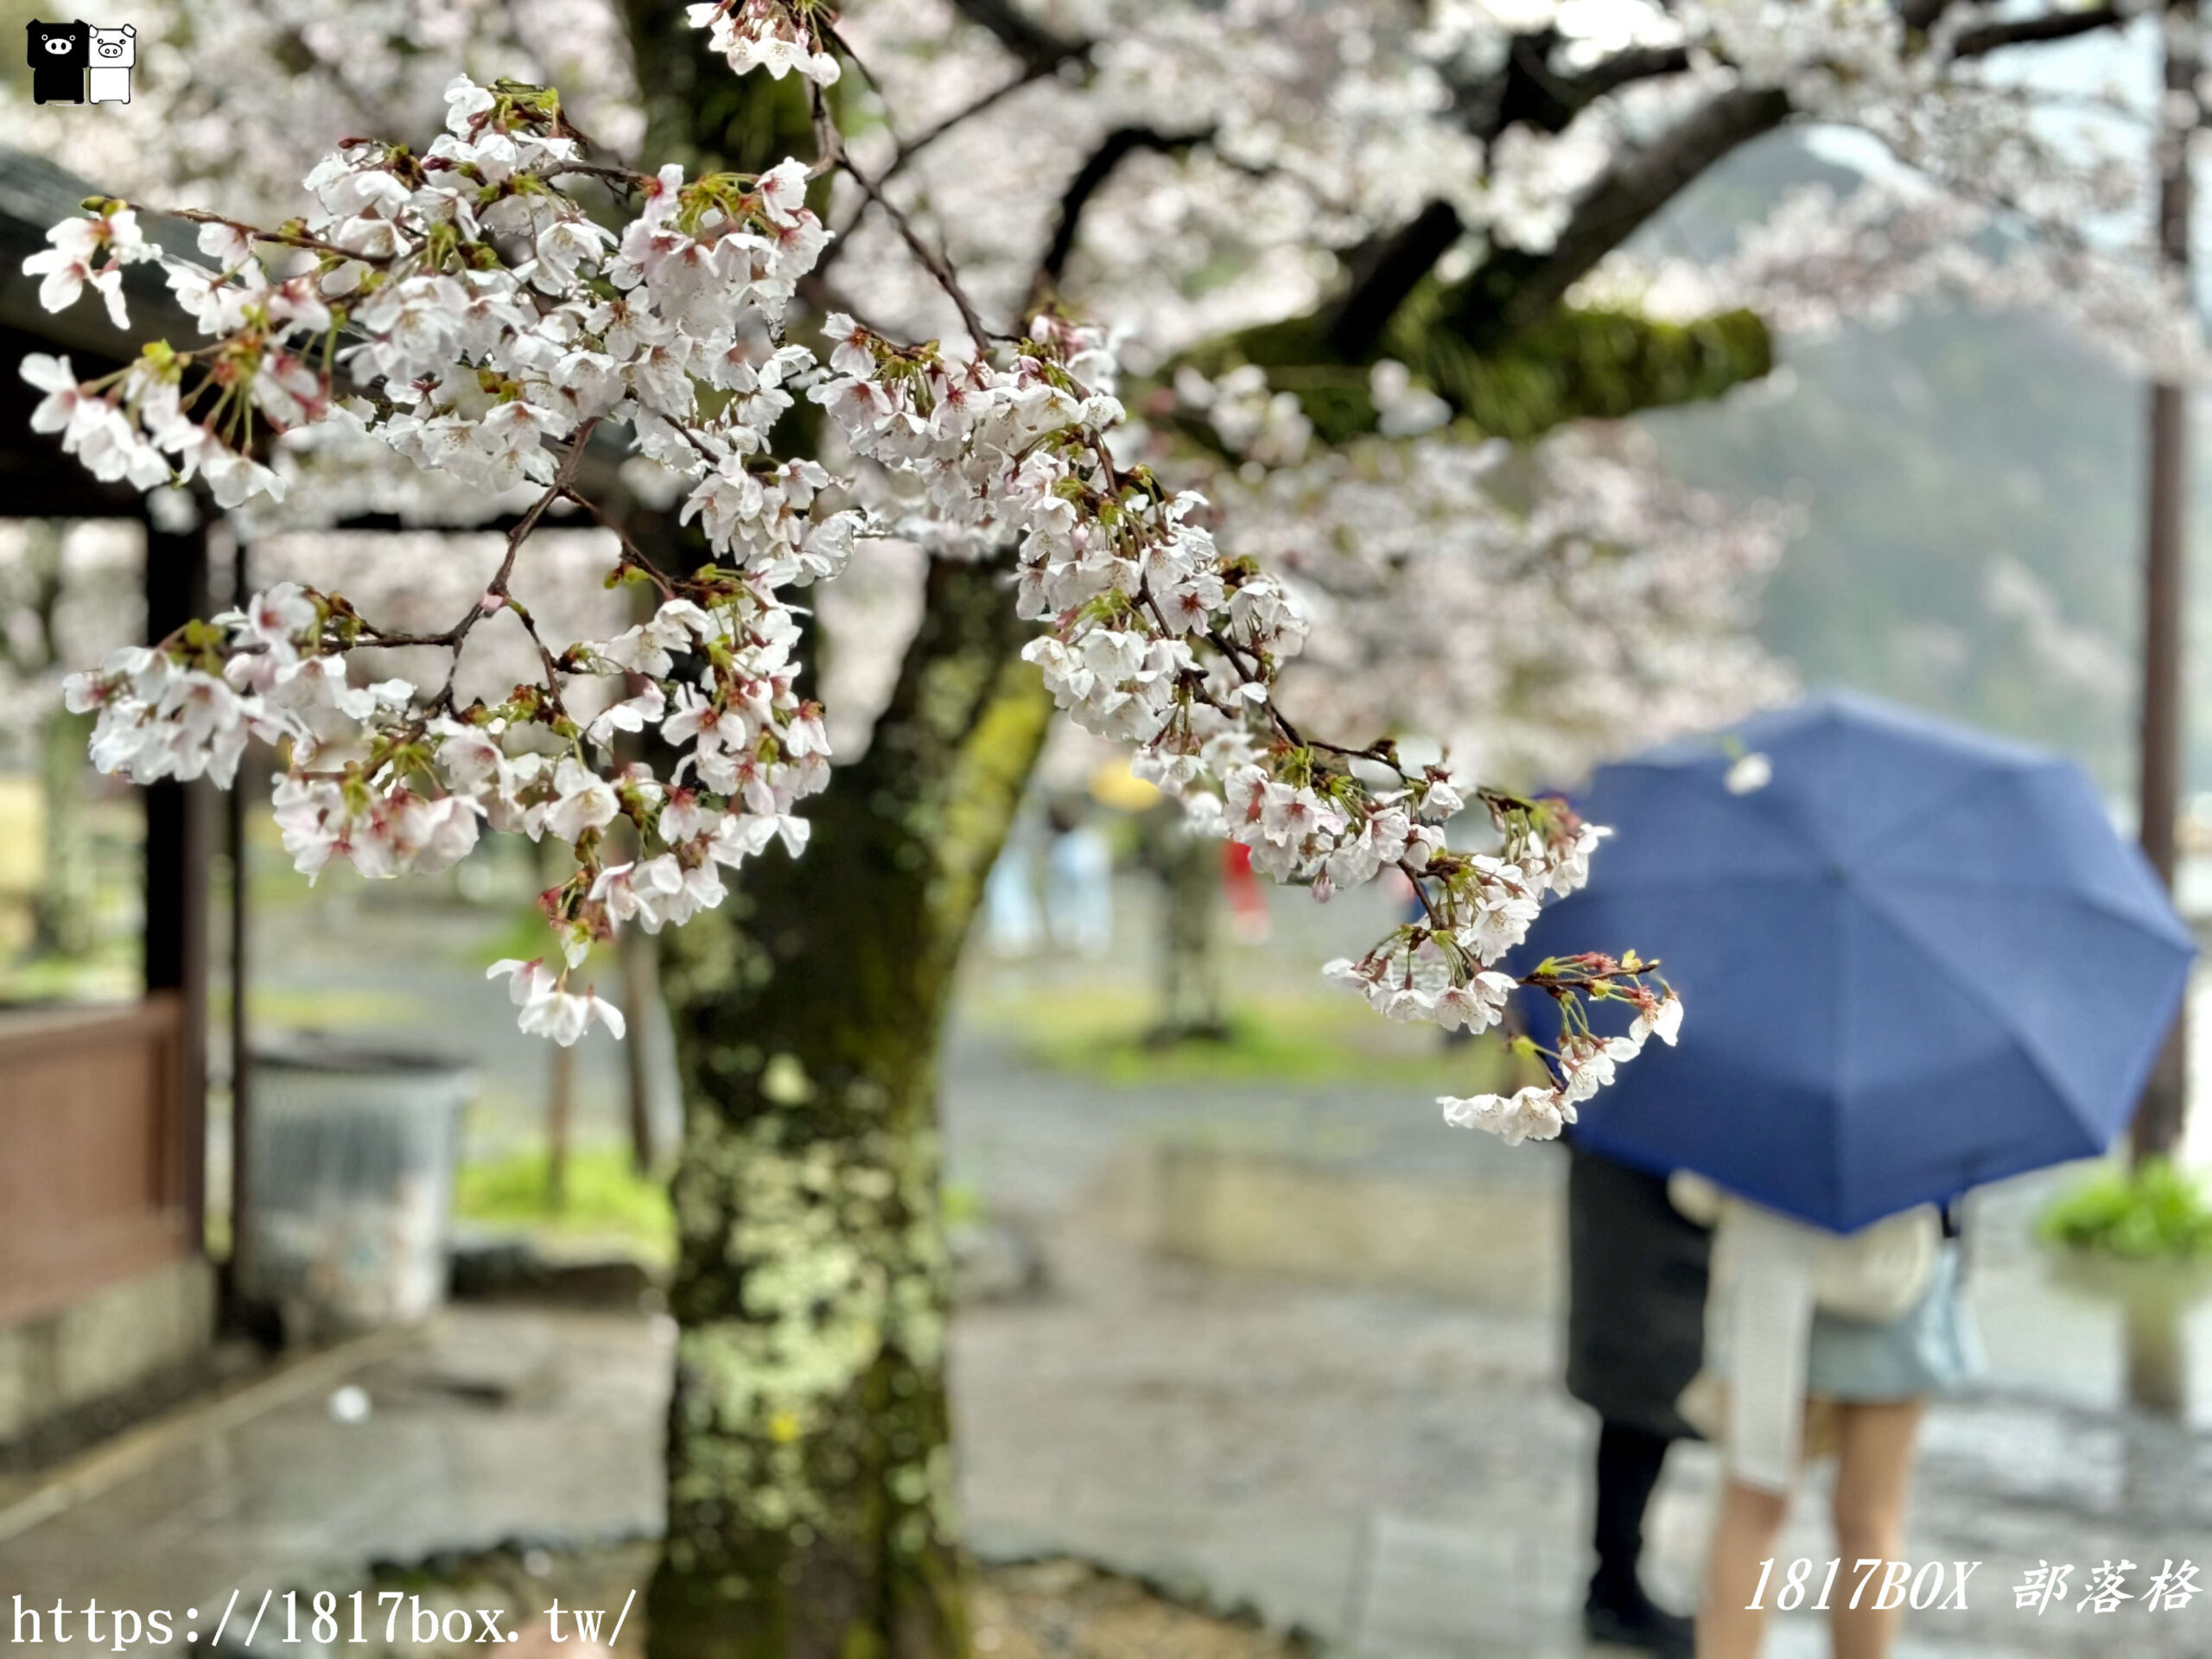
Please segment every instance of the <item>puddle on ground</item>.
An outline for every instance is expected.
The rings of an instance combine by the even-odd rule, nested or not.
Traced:
[[[1536,1311],[1558,1304],[1561,1296],[1561,1193],[1557,1184],[1471,1182],[1349,1170],[1279,1154],[1204,1146],[1169,1145],[1157,1147],[1147,1171],[1151,1246],[1163,1256],[1212,1267],[1284,1274],[1323,1281],[1421,1293],[1506,1308]]]
[[[1560,1182],[1416,1176],[1272,1148],[1167,1141],[1123,1159],[1092,1197],[1117,1218],[1116,1232],[1171,1261],[1440,1297],[1516,1311],[1540,1312],[1564,1306],[1564,1196]],[[2128,1408],[2212,1432],[2212,1296],[2145,1294],[2126,1277],[2074,1270],[2033,1239],[2034,1218],[2051,1195],[2081,1173],[2070,1167],[2002,1184],[1978,1197],[1969,1213],[1967,1294],[1987,1355],[1986,1389],[2064,1402],[2100,1414]]]

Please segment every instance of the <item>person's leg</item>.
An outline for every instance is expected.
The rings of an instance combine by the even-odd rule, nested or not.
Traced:
[[[1609,1419],[1602,1426],[1597,1452],[1597,1494],[1593,1534],[1598,1560],[1584,1607],[1584,1629],[1589,1640],[1635,1649],[1673,1659],[1688,1659],[1693,1638],[1689,1621],[1653,1605],[1643,1590],[1637,1570],[1643,1540],[1643,1519],[1670,1442],[1664,1438]]]
[[[1834,1659],[1886,1659],[1894,1640],[1902,1610],[1877,1611],[1873,1605],[1879,1570],[1855,1610],[1842,1590],[1843,1583],[1857,1584],[1853,1564],[1863,1560],[1901,1560],[1916,1435],[1923,1403],[1917,1399],[1891,1402],[1840,1404],[1838,1408],[1838,1468],[1833,1503],[1838,1553],[1845,1566],[1831,1609]]]
[[[1590,1584],[1589,1603],[1626,1610],[1640,1606],[1643,1600],[1637,1570],[1643,1546],[1643,1523],[1649,1500],[1659,1478],[1669,1443],[1665,1438],[1609,1419],[1602,1426],[1597,1448],[1596,1492],[1593,1541],[1598,1562]]]
[[[1696,1659],[1757,1659],[1772,1596],[1772,1584],[1758,1610],[1750,1606],[1758,1588],[1762,1563],[1773,1556],[1775,1541],[1788,1512],[1789,1497],[1726,1480],[1708,1556],[1704,1601],[1696,1617]]]

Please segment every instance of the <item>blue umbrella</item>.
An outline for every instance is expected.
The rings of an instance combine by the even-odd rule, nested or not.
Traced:
[[[1593,1150],[1656,1172],[1688,1167],[1751,1199],[1838,1231],[2010,1174],[2103,1151],[2126,1122],[2181,1001],[2195,943],[2141,853],[2113,832],[2089,779],[2072,763],[1856,696],[1835,694],[1745,721],[1726,737],[1679,741],[1599,772],[1580,810],[1617,833],[1599,852],[1589,887],[1548,908],[1516,961],[1586,949],[1656,955],[1686,1005],[1679,1047],[1654,1044],[1581,1111],[1578,1138]],[[1537,998],[1536,1030],[1557,1025]]]

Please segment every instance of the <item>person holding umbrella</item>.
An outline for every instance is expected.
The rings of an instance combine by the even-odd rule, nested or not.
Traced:
[[[1593,938],[1647,951],[1685,1009],[1676,1045],[1653,1049],[1580,1111],[1580,1146],[1659,1175],[1691,1170],[1723,1192],[1707,1332],[1707,1416],[1719,1432],[1730,1472],[1698,1635],[1701,1659],[1753,1653],[1764,1615],[1740,1616],[1806,1447],[1839,1449],[1848,1491],[1839,1518],[1896,1554],[1922,1400],[1964,1376],[1973,1356],[1958,1314],[1957,1262],[1936,1211],[1980,1183],[2104,1151],[2126,1124],[2182,1000],[2195,943],[2139,850],[2116,835],[2088,779],[2069,762],[1852,694],[1833,694],[1749,721],[1721,737],[1685,741],[1599,770],[1580,810],[1616,833],[1586,888],[1546,909],[1516,959],[1534,964],[1529,1027],[1540,1044],[1563,1017],[1543,982]],[[1872,1659],[1886,1652],[1894,1625],[1843,1622],[1834,1630],[1839,1655]]]
[[[1843,1238],[1725,1195],[1696,1178],[1678,1175],[1672,1185],[1681,1211],[1717,1223],[1705,1368],[1680,1402],[1697,1427],[1723,1445],[1726,1473],[1708,1555],[1705,1600],[1697,1624],[1697,1659],[1756,1659],[1779,1585],[1759,1582],[1784,1521],[1800,1461],[1833,1453],[1838,1463],[1832,1500],[1836,1557],[1845,1563],[1900,1560],[1917,1431],[1927,1396],[1958,1387],[1978,1368],[1979,1353],[1960,1300],[1958,1248],[1933,1208],[1916,1208]],[[1890,1651],[1901,1610],[1880,1606],[1878,1595],[1829,1597],[1836,1659],[1880,1659]]]
[[[1707,1290],[1708,1226],[1677,1212],[1665,1179],[1588,1150],[1570,1135],[1567,1212],[1569,1283],[1566,1379],[1568,1391],[1599,1414],[1592,1541],[1596,1560],[1582,1614],[1588,1639],[1679,1659],[1688,1659],[1692,1648],[1691,1620],[1653,1604],[1638,1578],[1644,1515],[1671,1442],[1698,1433],[1679,1413],[1677,1399],[1699,1372]]]

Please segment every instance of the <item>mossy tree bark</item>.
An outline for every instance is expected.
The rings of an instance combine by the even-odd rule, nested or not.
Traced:
[[[1015,620],[1002,568],[940,563],[931,569],[924,620],[867,752],[805,807],[813,837],[802,860],[772,852],[748,865],[721,907],[663,936],[663,986],[674,1027],[687,1123],[674,1189],[681,1245],[671,1303],[681,1332],[668,1432],[667,1539],[646,1602],[653,1659],[957,1659],[969,1647],[952,1499],[944,1351],[950,1284],[938,1198],[935,1052],[960,946],[1041,743],[1051,709],[1039,677],[1017,654],[1029,631]],[[755,172],[812,145],[800,83],[730,76],[675,7],[631,0],[628,16],[654,160]],[[681,569],[704,552],[658,514],[637,524],[639,539]]]
[[[867,753],[807,807],[814,837],[803,860],[760,859],[721,908],[666,936],[664,971],[685,1093],[688,1128],[674,1191],[682,1249],[671,1303],[682,1332],[669,1427],[669,1533],[648,1603],[654,1659],[946,1659],[965,1653],[944,1364],[950,1286],[938,1199],[935,1052],[959,949],[1045,733],[1050,709],[998,569],[939,562],[931,571],[925,620]]]

